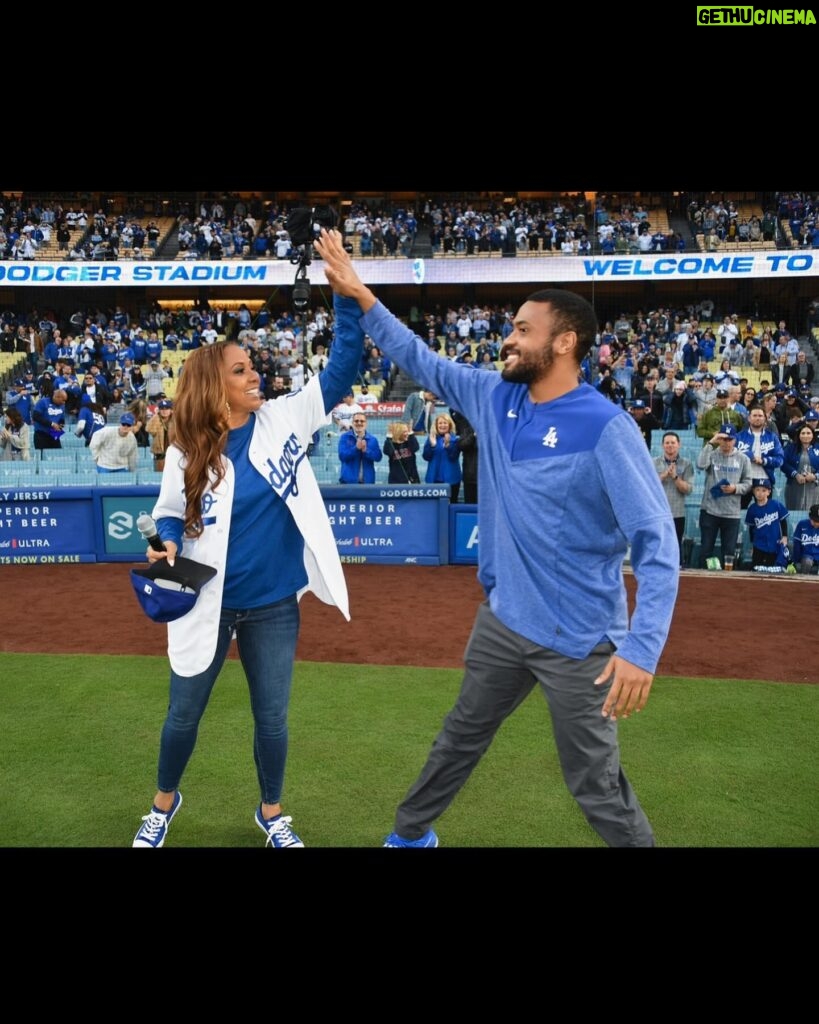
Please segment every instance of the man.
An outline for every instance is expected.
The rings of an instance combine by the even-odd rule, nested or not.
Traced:
[[[705,373],[699,382],[694,376],[695,387],[694,388],[694,395],[697,405],[697,423],[704,412],[715,406],[717,390],[714,384],[714,377],[709,373]]]
[[[703,447],[707,444],[709,439],[713,437],[720,425],[730,423],[739,430],[744,429],[745,421],[743,416],[733,409],[729,408],[729,400],[730,394],[728,388],[717,388],[715,404],[700,416],[696,430],[696,434],[703,439]]]
[[[65,430],[65,406],[68,396],[66,391],[56,388],[51,395],[45,395],[36,402],[32,410],[32,420],[34,427],[34,449],[62,449],[61,438]]]
[[[354,393],[350,391],[343,398],[341,403],[332,410],[332,418],[339,432],[344,432],[351,428],[353,419],[356,414],[360,414],[364,412],[363,407],[355,401]]]
[[[367,430],[367,419],[363,412],[359,411],[352,418],[350,429],[343,432],[339,438],[338,451],[341,466],[339,482],[343,484],[358,483],[371,484],[375,483],[375,463],[381,461],[383,454],[378,439]]]
[[[667,431],[663,434],[662,443],[663,452],[653,462],[667,498],[674,522],[680,553],[680,568],[684,565],[683,550],[683,543],[685,524],[685,499],[693,491],[694,467],[692,462],[680,454],[681,444],[679,435],[673,431]]]
[[[13,384],[13,389],[9,391],[6,397],[7,406],[16,408],[20,413],[24,422],[30,426],[32,425],[32,411],[35,404],[35,398],[34,389],[29,389],[26,379],[22,378],[17,378]]]
[[[648,449],[651,450],[652,436],[652,430],[661,428],[662,424],[647,406],[645,400],[641,399],[637,399],[631,403],[629,409],[646,442]]]
[[[581,362],[594,343],[599,318],[586,300],[568,290],[538,291],[521,306],[499,354],[505,365],[500,373],[479,373],[433,354],[412,330],[387,311],[358,277],[337,232],[323,231],[317,245],[333,291],[358,303],[363,328],[395,363],[468,418],[479,437],[480,578],[487,599],[479,608],[465,657],[466,672],[456,705],[447,717],[422,772],[399,807],[387,847],[435,847],[439,842],[431,824],[446,810],[480,760],[505,718],[539,685],[549,704],[565,782],[597,834],[610,846],[653,846],[653,831],[619,763],[616,721],[645,707],[672,616],[678,584],[678,547],[671,515],[650,456],[630,415],[577,378]],[[639,595],[630,623],[621,567],[629,547]]]
[[[792,429],[798,421],[800,425],[809,407],[807,403],[801,400],[796,389],[789,388],[783,392],[783,402],[778,405],[775,413],[781,437],[784,441],[785,436],[790,437]]]
[[[711,558],[719,535],[724,560],[730,557],[732,566],[739,536],[741,512],[741,497],[751,490],[753,476],[752,465],[747,455],[736,451],[737,429],[732,423],[724,422],[706,442],[697,456],[697,467],[706,471],[706,476],[700,511],[701,557],[703,566]]]
[[[120,418],[119,425],[106,427],[93,433],[89,445],[98,473],[135,472],[137,467],[137,449],[136,432],[141,425],[131,413],[126,412]]]
[[[786,332],[780,337],[780,342],[784,339],[788,366],[793,368],[797,361],[798,355],[800,351],[798,340]]]
[[[265,385],[264,393],[266,399],[277,399],[282,396],[290,393],[290,388],[286,384],[282,375],[273,375],[272,384]]]
[[[740,429],[744,429],[747,425],[747,421],[748,407],[743,400],[743,392],[741,384],[733,384],[728,387],[729,396],[728,409],[733,411],[740,415],[742,422]]]
[[[672,390],[666,392],[663,399],[664,403],[664,414],[663,425],[666,429],[687,430],[692,426],[696,426],[697,418],[697,403],[693,388],[686,385],[685,381],[675,381]]]
[[[741,365],[743,357],[743,349],[741,344],[736,338],[732,338],[720,352],[720,359],[729,359],[732,366],[736,366]]]
[[[107,410],[111,403],[111,396],[104,379],[100,374],[96,366],[92,366],[88,373],[84,376],[82,388],[81,403],[87,397],[92,402],[99,405]]]
[[[748,411],[748,425],[737,433],[736,450],[747,455],[751,461],[755,479],[762,475],[758,470],[763,469],[771,484],[771,491],[775,485],[776,470],[781,466],[784,454],[778,432],[770,430],[767,425],[767,417],[764,407],[755,406]],[[750,501],[750,492],[742,500],[741,507],[746,508]]]
[[[684,383],[679,370],[674,367],[668,367],[663,370],[656,387],[657,393],[664,398],[666,394],[673,392],[674,386],[679,382]]]
[[[163,395],[164,391],[165,382],[168,376],[165,370],[161,368],[157,360],[153,360],[144,375],[145,391],[149,401],[155,402]]]
[[[403,417],[404,421],[408,423],[411,432],[422,435],[429,433],[429,426],[435,414],[437,397],[430,390],[422,388],[419,392],[413,392],[409,394],[405,402]]]
[[[377,396],[371,393],[367,384],[362,384],[360,388],[360,392],[357,399],[359,405],[363,407],[365,410],[369,409],[378,404],[378,400]]]
[[[819,413],[813,408],[808,408],[800,418],[792,420],[788,425],[785,433],[790,440],[796,441],[803,426],[808,425],[815,433],[819,433]]]
[[[786,383],[799,390],[803,384],[811,385],[814,378],[814,368],[812,363],[808,362],[806,353],[800,349],[796,356],[796,362],[788,368],[787,378]]]

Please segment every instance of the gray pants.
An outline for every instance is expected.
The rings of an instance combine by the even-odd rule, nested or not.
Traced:
[[[652,829],[620,765],[616,723],[600,714],[610,684],[595,687],[593,683],[615,648],[609,641],[599,644],[585,660],[572,659],[535,644],[502,625],[484,602],[479,608],[465,654],[466,670],[458,697],[433,745],[426,764],[396,812],[395,831],[405,839],[418,839],[449,806],[489,746],[499,727],[539,683],[550,709],[554,735],[564,780],[592,827],[612,847],[654,846]]]

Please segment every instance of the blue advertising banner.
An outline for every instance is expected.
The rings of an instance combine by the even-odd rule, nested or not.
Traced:
[[[24,488],[6,487],[0,490],[0,564],[47,564],[73,562],[93,562],[97,560],[96,551],[95,518],[92,513],[92,488],[45,487],[39,488]]]
[[[449,496],[447,487],[430,485],[348,485],[321,489],[342,563],[411,564],[432,565],[445,564],[448,560],[448,522]]]
[[[0,564],[110,561],[137,562],[144,560],[146,543],[135,525],[140,514],[151,514],[158,495],[158,486],[108,485],[91,487],[0,488]],[[450,505],[447,485],[341,485],[320,488],[342,562],[437,565],[449,563],[450,537]]]
[[[453,505],[450,510],[450,563],[455,564],[477,564],[478,556],[478,521],[476,505]]]

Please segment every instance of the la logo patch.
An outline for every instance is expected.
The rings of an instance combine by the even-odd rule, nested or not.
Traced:
[[[542,445],[552,448],[556,447],[559,439],[556,429],[552,426],[543,438]]]

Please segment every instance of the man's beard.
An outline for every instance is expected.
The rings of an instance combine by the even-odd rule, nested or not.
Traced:
[[[540,353],[523,355],[519,353],[515,365],[508,368],[504,367],[501,371],[501,377],[508,382],[526,384],[531,384],[536,382],[547,375],[554,365],[554,358],[552,341],[550,338]],[[503,349],[500,355],[503,359]]]

